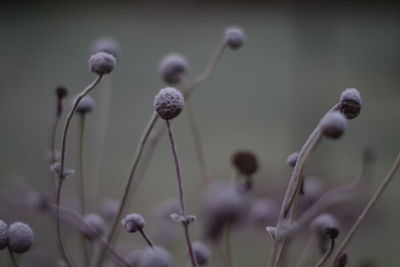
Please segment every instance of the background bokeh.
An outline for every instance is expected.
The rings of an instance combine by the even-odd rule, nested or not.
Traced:
[[[319,177],[331,186],[350,182],[360,168],[360,153],[367,146],[374,146],[379,156],[367,193],[358,199],[362,207],[389,168],[399,150],[399,110],[400,24],[399,9],[395,3],[337,2],[318,4],[283,1],[264,2],[170,1],[138,1],[78,2],[5,3],[0,10],[0,149],[0,191],[7,191],[14,187],[22,186],[41,192],[46,190],[47,179],[46,152],[54,108],[54,88],[59,85],[66,85],[75,95],[95,77],[86,68],[92,42],[99,37],[111,36],[118,40],[122,49],[116,70],[93,94],[97,100],[105,86],[111,86],[110,111],[102,164],[100,170],[94,163],[98,132],[99,112],[90,113],[87,121],[86,152],[87,173],[91,196],[120,198],[138,140],[151,113],[153,97],[163,85],[157,70],[158,62],[167,52],[178,52],[186,56],[190,63],[190,77],[194,77],[203,70],[221,38],[225,27],[233,25],[242,26],[248,38],[243,48],[236,51],[226,51],[213,76],[196,90],[192,100],[204,145],[207,163],[213,179],[228,179],[233,172],[230,162],[231,153],[239,149],[250,149],[258,155],[262,170],[255,176],[256,190],[260,195],[282,189],[287,183],[290,170],[285,163],[286,155],[299,149],[320,118],[337,100],[342,90],[351,87],[358,88],[364,98],[361,116],[349,122],[348,133],[338,141],[323,141],[310,161],[307,174]],[[351,266],[359,266],[360,261],[372,259],[379,266],[389,266],[400,250],[399,239],[400,218],[397,213],[399,179],[396,179],[349,248]],[[174,170],[167,139],[162,138],[141,186],[134,198],[130,210],[140,212],[151,220],[152,209],[161,201],[177,194]],[[184,115],[173,121],[182,163],[189,209],[198,213],[201,182],[192,137]],[[264,266],[269,252],[270,239],[261,229],[233,236],[235,266]],[[35,254],[56,250],[50,221],[37,214],[12,211],[6,201],[0,205],[0,218],[9,222],[21,220],[31,223],[36,231]],[[70,141],[69,166],[76,167],[74,137]],[[77,187],[72,177],[65,190],[65,199],[70,199]],[[300,253],[304,240],[299,240],[293,250],[293,260]],[[1,252],[0,266],[8,266],[7,253]],[[133,236],[124,237],[125,242],[141,243]],[[176,256],[183,253],[178,246],[172,248]],[[181,256],[175,260],[177,266],[184,266]],[[28,194],[14,194],[15,198],[25,198]],[[93,211],[96,201],[91,198]]]

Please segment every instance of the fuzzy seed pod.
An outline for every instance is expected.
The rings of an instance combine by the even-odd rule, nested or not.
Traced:
[[[235,153],[234,153],[232,157],[232,162],[233,166],[237,169],[238,172],[246,176],[249,176],[253,174],[257,171],[258,167],[258,161],[256,156],[254,153],[247,151],[239,151]]]
[[[337,112],[330,112],[324,116],[321,120],[319,125],[322,133],[324,136],[329,138],[336,139],[340,138],[344,133],[347,127],[347,121],[346,119],[341,113]]]
[[[261,198],[260,199],[256,199],[252,200],[250,213],[249,218],[250,221],[253,225],[262,227],[263,228],[267,225],[268,225],[274,222],[279,212],[279,209],[276,203],[269,199],[265,199]]]
[[[143,217],[140,214],[134,213],[130,214],[128,214],[121,222],[123,226],[128,232],[133,233],[142,230],[146,222],[145,221]]]
[[[171,265],[171,257],[169,253],[164,248],[158,247],[148,247],[144,249],[142,254],[139,260],[139,262],[138,266],[141,267],[170,267]]]
[[[84,236],[90,240],[94,240],[95,239],[99,236],[103,235],[104,231],[105,231],[106,225],[103,219],[98,215],[94,213],[90,214],[88,214],[84,216],[85,227],[84,227],[82,232]]]
[[[245,36],[242,30],[243,29],[241,29],[237,27],[230,27],[226,29],[224,35],[224,40],[228,47],[232,49],[237,49],[241,47],[245,41]]]
[[[198,264],[199,265],[206,265],[208,262],[211,255],[211,252],[207,245],[200,241],[197,241],[192,243],[192,246],[195,257]]]
[[[286,162],[289,166],[294,167],[295,167],[299,154],[298,152],[293,152],[295,153],[290,154],[287,158]]]
[[[8,240],[7,233],[8,227],[6,223],[4,221],[0,220],[0,250],[2,250],[7,246]]]
[[[315,231],[318,235],[320,235],[325,236],[327,229],[334,228],[336,228],[337,229],[339,224],[337,220],[333,215],[326,213],[318,216],[311,222],[310,226],[311,230]]]
[[[360,112],[362,104],[361,98],[360,94],[357,89],[353,88],[348,88],[342,92],[340,99],[340,110],[343,115],[348,119],[352,119],[358,116]]]
[[[159,71],[163,80],[168,84],[174,85],[178,84],[182,81],[188,70],[188,63],[186,59],[182,56],[178,54],[169,54],[163,58],[159,65]]]
[[[117,215],[120,203],[116,200],[112,199],[106,199],[100,203],[99,212],[101,216],[107,220],[111,220],[115,218]]]
[[[82,115],[84,115],[89,112],[92,111],[95,106],[95,102],[93,98],[89,95],[88,95],[84,97],[83,97],[79,104],[77,108],[77,112]]]
[[[115,57],[111,54],[104,52],[99,52],[92,55],[89,60],[89,70],[100,75],[108,74],[112,72],[115,67],[116,63],[116,61]]]
[[[33,232],[29,225],[25,224],[21,222],[15,222],[9,226],[7,234],[8,238],[8,246],[11,251],[17,253],[24,253],[30,249],[32,245],[33,239]]]
[[[183,109],[184,105],[184,98],[181,92],[176,89],[172,87],[167,87],[160,90],[159,92],[155,97],[154,102],[154,106],[158,115],[162,118],[166,120],[170,120],[176,117],[180,114]]]
[[[142,256],[143,252],[142,250],[134,250],[127,255],[125,259],[126,259],[127,263],[132,267],[138,267],[139,265],[140,260]]]
[[[104,52],[108,53],[112,55],[116,58],[119,56],[120,52],[120,46],[119,44],[114,38],[110,37],[102,37],[94,41],[91,47],[91,52],[93,53]]]
[[[56,93],[57,97],[59,100],[63,99],[68,96],[68,90],[67,88],[63,86],[60,86],[56,88]]]

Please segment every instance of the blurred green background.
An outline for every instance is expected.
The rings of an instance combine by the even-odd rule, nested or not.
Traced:
[[[138,141],[152,110],[153,97],[164,85],[160,79],[157,67],[160,60],[167,52],[180,52],[190,61],[190,77],[194,77],[203,70],[221,38],[225,28],[235,24],[246,31],[247,40],[242,49],[225,53],[214,75],[196,90],[192,100],[203,141],[207,163],[213,179],[228,179],[232,173],[230,155],[238,149],[250,149],[258,155],[261,169],[256,178],[257,192],[268,192],[286,185],[290,171],[285,162],[287,155],[299,149],[320,118],[338,99],[343,89],[351,87],[358,88],[364,100],[361,116],[349,122],[348,133],[338,141],[323,141],[310,162],[307,173],[325,180],[332,186],[352,181],[360,166],[360,153],[365,146],[372,146],[379,152],[376,170],[369,186],[371,194],[386,173],[399,150],[399,110],[400,24],[399,9],[395,3],[345,2],[327,2],[323,4],[280,2],[130,1],[110,1],[106,2],[89,2],[4,4],[0,12],[0,123],[2,127],[0,134],[0,189],[5,192],[10,182],[22,177],[35,191],[45,191],[47,181],[46,152],[54,108],[54,88],[59,85],[67,85],[72,95],[81,91],[95,76],[86,69],[91,43],[99,37],[110,36],[117,39],[122,49],[116,70],[92,95],[97,99],[107,84],[111,84],[110,114],[101,169],[95,169],[96,129],[96,123],[101,119],[96,111],[89,115],[86,136],[86,160],[91,194],[98,192],[100,197],[120,198]],[[379,266],[389,266],[400,249],[398,242],[400,219],[397,213],[399,179],[395,179],[377,208],[379,216],[369,216],[370,224],[361,230],[349,248],[351,267],[365,259],[372,259]],[[129,209],[150,217],[152,208],[161,201],[177,194],[174,170],[167,139],[162,138],[143,182]],[[183,167],[189,209],[198,213],[201,182],[192,138],[185,116],[181,116],[173,122]],[[261,229],[256,233],[237,234],[233,237],[235,266],[264,266],[269,252],[270,239]],[[55,249],[53,244],[46,244],[47,221],[34,214],[16,215],[4,204],[0,209],[5,221],[22,220],[32,223],[37,231],[35,248]],[[72,136],[68,165],[74,168],[75,142]],[[73,195],[76,186],[73,177],[67,184],[65,195]],[[7,254],[2,252],[0,256],[1,265],[9,266]],[[100,172],[98,190],[93,176]],[[125,242],[141,242],[130,235]],[[293,260],[302,250],[293,249]],[[176,266],[183,266],[182,259],[176,258]],[[360,202],[366,204],[368,193]]]

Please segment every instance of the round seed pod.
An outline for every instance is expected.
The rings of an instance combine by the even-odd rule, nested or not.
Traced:
[[[330,112],[324,116],[321,120],[319,125],[322,133],[324,136],[329,138],[336,139],[340,138],[344,133],[347,127],[347,121],[346,119],[341,113],[337,112]]]
[[[92,53],[104,52],[108,53],[112,55],[116,58],[119,56],[121,50],[118,41],[111,37],[102,37],[94,41],[90,49]]]
[[[2,250],[6,247],[7,247],[8,240],[7,233],[8,227],[6,223],[4,221],[0,220],[0,250]]]
[[[90,240],[96,239],[99,236],[103,235],[104,231],[105,231],[106,225],[103,219],[98,215],[94,213],[92,213],[84,216],[85,227],[84,227],[82,232],[84,236]]]
[[[339,224],[336,218],[332,215],[328,213],[325,213],[318,216],[311,222],[310,226],[311,230],[316,232],[319,236],[326,236],[327,229],[335,228],[337,229],[339,228]]]
[[[343,115],[348,119],[352,119],[358,116],[360,112],[362,104],[361,98],[360,94],[357,89],[353,88],[348,88],[342,92],[340,99],[340,110]]]
[[[66,87],[62,86],[59,86],[56,88],[56,92],[57,98],[61,100],[62,99],[63,99],[68,96],[68,89]]]
[[[100,203],[99,212],[101,216],[107,220],[111,220],[115,218],[117,216],[119,207],[120,205],[119,201],[112,199],[106,199]]]
[[[195,257],[198,264],[199,265],[206,265],[208,262],[210,258],[211,254],[211,252],[207,245],[200,241],[197,241],[192,243],[192,246]]]
[[[158,247],[148,247],[144,249],[142,254],[139,260],[139,262],[138,266],[141,267],[170,267],[171,265],[171,257],[169,253],[164,248]]]
[[[92,111],[95,106],[95,102],[93,98],[89,95],[88,95],[84,97],[83,97],[79,103],[78,107],[77,108],[77,112],[82,115],[88,114],[87,113]]]
[[[287,158],[286,162],[289,166],[294,167],[295,167],[299,154],[298,152],[293,152],[295,153],[290,154]]]
[[[182,112],[184,105],[184,98],[181,92],[176,89],[172,87],[167,87],[160,90],[159,92],[155,97],[154,102],[154,106],[159,116],[165,120],[170,120],[178,116]]]
[[[111,54],[104,52],[99,52],[92,55],[89,60],[89,70],[100,75],[108,74],[112,72],[115,67],[116,63],[116,61],[115,57]]]
[[[180,83],[183,79],[183,78],[187,73],[188,69],[188,65],[189,65],[186,59],[182,56],[178,54],[173,53],[168,55],[163,58],[159,65],[159,71],[163,80],[168,84],[175,85]]]
[[[143,251],[141,250],[133,250],[135,251],[131,251],[125,258],[128,263],[129,263],[131,267],[137,267],[139,266],[140,258],[142,257]]]
[[[29,225],[26,224],[21,222],[15,222],[9,226],[7,234],[8,238],[8,246],[11,251],[17,253],[25,253],[31,248],[33,240],[33,232]]]
[[[134,213],[130,214],[128,214],[121,222],[123,226],[128,232],[133,233],[142,230],[146,222],[145,221],[143,217],[140,214]]]
[[[232,49],[237,49],[241,47],[244,44],[245,40],[245,36],[243,32],[239,27],[234,27],[234,26],[226,29],[224,35],[224,40],[228,47]]]
[[[257,171],[258,167],[258,162],[257,158],[255,154],[249,151],[239,151],[235,153],[234,153],[232,157],[232,162],[233,166],[237,169],[238,172],[244,175],[249,176],[253,174]]]

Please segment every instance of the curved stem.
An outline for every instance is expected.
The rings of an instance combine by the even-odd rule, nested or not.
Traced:
[[[332,265],[333,267],[338,261],[340,256],[344,251],[354,235],[358,229],[360,225],[374,205],[379,199],[390,182],[395,175],[397,171],[400,166],[400,155],[399,153],[391,168],[389,172],[370,200],[349,232],[339,247],[340,248],[336,251]]]
[[[331,255],[334,248],[334,239],[330,239],[330,245],[328,249],[323,256],[314,267],[322,267],[324,263],[328,260],[329,256]]]
[[[19,267],[19,266],[14,254],[10,249],[9,247],[8,250],[8,251],[12,262],[14,267]]]
[[[175,142],[172,131],[171,125],[169,120],[166,120],[167,128],[173,156],[175,165],[178,184],[178,187],[180,203],[181,215],[186,218],[186,212],[184,198],[184,190],[180,165],[179,159],[177,151]],[[190,238],[189,231],[189,223],[187,222],[182,222],[184,229],[185,237],[191,261],[193,267],[197,267],[197,264],[195,256],[193,250]]]
[[[147,243],[150,247],[154,247],[154,244],[150,238],[143,229],[140,229],[139,231],[142,236]]]

